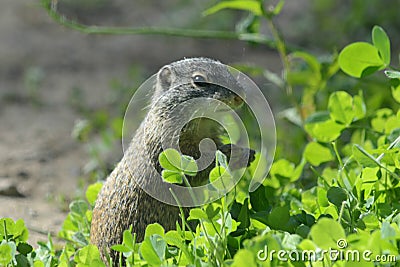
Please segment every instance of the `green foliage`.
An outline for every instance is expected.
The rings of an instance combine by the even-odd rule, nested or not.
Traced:
[[[391,66],[391,50],[389,37],[381,27],[375,26],[372,30],[372,43],[358,42],[348,45],[337,55],[321,58],[299,50],[288,55],[284,40],[274,24],[274,18],[282,8],[284,0],[266,10],[262,1],[223,1],[208,9],[204,14],[211,15],[226,9],[238,9],[249,13],[236,29],[247,34],[245,40],[258,40],[260,21],[265,20],[268,24],[283,62],[284,70],[282,76],[256,67],[257,72],[280,88],[287,98],[277,126],[285,126],[284,130],[279,128],[278,155],[265,182],[253,192],[248,191],[248,181],[254,173],[254,166],[250,166],[234,190],[215,202],[190,210],[188,219],[182,214],[182,224],[176,224],[176,229],[166,232],[160,224],[148,224],[143,242],[137,243],[135,234],[131,229],[124,231],[122,244],[111,247],[120,254],[119,262],[131,266],[396,266],[400,260],[400,77],[400,72]],[[27,231],[22,221],[0,220],[0,264],[12,266],[102,266],[98,249],[89,244],[91,211],[102,184],[93,184],[86,193],[87,200],[78,200],[73,202],[60,234],[68,242],[61,250],[56,250],[51,239],[34,250],[27,242]],[[159,155],[159,162],[164,169],[162,175],[167,182],[189,185],[187,177],[196,175],[198,168],[193,158],[180,154],[177,150],[168,149]],[[229,179],[230,175],[226,157],[219,150],[216,155],[216,165],[208,177],[216,189],[222,187],[220,178]],[[88,125],[95,128],[106,125],[108,120],[100,113],[96,123],[81,123],[75,134],[85,138]],[[360,253],[360,260],[344,258],[356,252]],[[334,259],[326,251],[333,250],[341,254]],[[366,251],[371,262],[361,257]],[[256,161],[264,161],[256,154]],[[386,77],[380,73],[385,68]],[[294,257],[299,254],[305,257]]]
[[[330,79],[334,80],[338,76],[343,77],[338,71],[338,66],[349,75],[362,78],[390,65],[390,43],[386,34],[381,27],[373,27],[373,44],[355,43],[345,48],[336,59],[323,64],[316,58],[304,52],[287,55],[306,64],[299,65],[289,62],[286,83],[277,82],[296,103],[290,117],[283,116],[297,126],[302,126],[309,141],[304,144],[302,158],[298,164],[283,158],[274,162],[269,177],[259,189],[252,193],[240,194],[241,186],[221,200],[201,208],[192,209],[188,220],[197,220],[199,224],[195,232],[189,231],[191,238],[186,242],[198,241],[194,244],[205,244],[203,253],[209,257],[203,258],[178,244],[176,240],[166,243],[171,249],[175,247],[183,254],[189,253],[192,257],[185,257],[185,263],[194,264],[196,260],[202,264],[239,266],[244,263],[253,266],[260,266],[264,263],[256,256],[266,246],[271,250],[298,251],[335,249],[347,252],[360,251],[371,251],[371,258],[380,255],[392,255],[391,261],[385,263],[393,265],[399,254],[399,193],[399,112],[394,108],[371,110],[363,98],[364,92],[358,89],[356,94],[341,90],[329,91]],[[163,238],[171,233],[154,234],[153,243],[149,238],[146,246],[154,264],[159,265],[171,262],[182,264],[174,255],[159,253],[165,251]],[[309,258],[284,261],[276,257],[264,259],[264,262],[281,266],[302,266],[313,259]],[[327,266],[349,266],[344,258],[333,260],[327,256],[319,260]],[[210,172],[210,181],[215,182],[227,169],[218,165]],[[219,222],[226,217],[225,226],[230,225],[224,211],[228,211],[234,226],[223,231]],[[287,88],[304,88],[299,100]],[[232,7],[223,2],[208,13]],[[318,105],[315,99],[321,95],[326,97],[325,105]],[[390,79],[397,79],[397,71],[385,71]],[[397,94],[398,81],[392,81],[393,97]],[[371,232],[375,239],[373,243],[363,241]],[[370,264],[362,260],[351,263],[362,266]],[[308,182],[307,176],[315,178],[315,182]],[[198,242],[199,237],[204,237],[203,243]],[[275,81],[277,76],[269,74]],[[220,210],[216,214],[209,210]],[[308,189],[301,189],[303,183]],[[181,156],[177,157],[177,167]],[[266,19],[271,16],[265,13]],[[258,16],[258,12],[252,14]]]
[[[89,240],[91,217],[92,208],[98,193],[101,188],[101,184],[97,183],[90,186],[86,192],[87,201],[79,200],[73,201],[70,205],[70,212],[64,222],[62,229],[58,236],[66,240],[67,244],[60,249],[55,247],[49,234],[48,243],[39,242],[35,250],[30,244],[26,243],[28,239],[28,230],[25,226],[22,220],[13,221],[11,218],[0,218],[0,266],[16,266],[18,267],[31,266],[39,267],[44,266],[82,266],[106,266],[102,261],[97,247],[89,244]]]
[[[0,221],[0,266],[14,265],[21,266],[25,266],[28,261],[28,256],[33,250],[32,246],[27,243],[28,237],[28,231],[25,225],[23,220],[20,219],[14,222],[11,218],[2,218]]]
[[[78,200],[72,202],[69,207],[70,208],[70,212],[67,217],[63,224],[62,230],[60,232],[60,237],[73,242],[77,245],[81,246],[88,245],[90,232],[91,211],[89,207],[88,203],[82,200]]]
[[[70,97],[71,106],[79,112],[81,118],[76,121],[71,134],[73,138],[82,144],[86,148],[89,160],[84,166],[83,170],[85,177],[89,177],[89,181],[92,182],[105,179],[113,165],[119,159],[115,157],[110,161],[110,158],[122,137],[123,118],[128,102],[132,95],[132,88],[138,88],[142,79],[142,70],[137,67],[132,67],[129,71],[126,81],[111,80],[110,85],[111,88],[106,98],[107,99],[103,106],[94,108],[89,106],[87,97],[83,88],[75,87]]]
[[[350,75],[358,78],[372,73],[379,69],[384,68],[384,63],[382,59],[379,54],[379,50],[374,46],[368,43],[362,42],[358,42],[350,45],[344,48],[341,53],[339,57],[339,63],[343,71]]]
[[[339,55],[339,64],[342,70],[351,76],[359,78],[373,73],[377,70],[387,67],[390,63],[390,41],[385,31],[380,26],[375,26],[372,31],[372,39],[373,45],[365,42],[359,42],[351,44],[345,47]],[[389,72],[389,76],[395,77],[394,72]]]
[[[262,9],[261,2],[257,0],[232,0],[230,1],[223,1],[217,4],[203,12],[203,15],[210,15],[218,12],[224,9],[232,9],[245,10],[249,11],[255,15],[259,16],[262,15]]]
[[[100,258],[100,254],[98,249],[96,246],[92,245],[87,245],[81,249],[76,253],[75,258],[76,266],[82,267],[87,266],[105,266],[105,265]]]
[[[373,30],[372,31],[372,41],[374,45],[377,49],[379,53],[379,55],[383,62],[386,66],[390,64],[391,56],[390,46],[390,42],[389,38],[386,33],[382,28],[378,26],[374,26]]]
[[[311,142],[309,143],[308,143],[304,151],[304,156],[307,161],[314,166],[318,166],[323,163],[326,162],[332,161],[334,158],[332,153],[330,149],[324,146],[317,142]]]
[[[180,155],[178,151],[170,148],[163,151],[159,156],[159,160],[160,164],[164,169],[162,172],[162,178],[167,182],[172,183],[176,183],[181,184],[185,179],[185,184],[187,181],[185,175],[193,176],[197,175],[198,167],[195,161],[192,157],[184,155]]]

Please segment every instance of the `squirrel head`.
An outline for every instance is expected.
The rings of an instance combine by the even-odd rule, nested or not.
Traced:
[[[174,104],[198,97],[214,98],[223,102],[232,108],[237,108],[243,103],[244,93],[244,89],[241,87],[229,68],[225,65],[217,61],[207,58],[189,58],[174,62],[161,68],[157,75],[157,81],[153,101],[175,101]]]

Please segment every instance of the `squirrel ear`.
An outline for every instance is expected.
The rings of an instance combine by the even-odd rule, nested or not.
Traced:
[[[159,84],[162,90],[164,91],[169,89],[172,83],[173,75],[173,74],[171,69],[169,65],[165,66],[160,70],[158,74],[158,78]]]

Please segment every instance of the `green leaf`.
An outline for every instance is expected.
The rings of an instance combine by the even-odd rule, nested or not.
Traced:
[[[325,188],[319,187],[317,188],[317,192],[318,204],[322,207],[328,207],[329,205],[328,199],[327,196],[327,192]]]
[[[369,153],[363,148],[360,146],[356,144],[355,144],[352,149],[353,155],[356,160],[361,166],[366,167],[375,167],[380,166],[380,163]]]
[[[393,87],[391,89],[392,94],[393,98],[397,101],[396,102],[400,103],[400,84],[399,86]]]
[[[267,210],[270,206],[270,204],[266,195],[266,188],[263,186],[261,186],[252,192],[250,192],[250,202],[253,211],[259,212]]]
[[[303,225],[298,226],[296,229],[295,233],[300,236],[304,238],[306,238],[308,236],[310,229],[310,227],[306,225],[302,224]]]
[[[45,267],[44,263],[42,261],[38,261],[38,260],[34,262],[33,267]],[[61,267],[65,267],[69,266],[64,262],[61,262],[59,266]],[[65,265],[61,265],[63,264],[65,263]]]
[[[242,229],[247,228],[250,226],[250,220],[248,202],[249,199],[248,199],[247,197],[244,201],[244,203],[241,207],[238,217],[238,222],[240,222],[240,224],[238,227]]]
[[[196,176],[198,171],[198,167],[196,162],[193,157],[185,155],[183,155],[181,159],[181,170],[186,174],[190,176]]]
[[[6,234],[8,235],[13,234],[14,225],[14,221],[10,218],[1,218],[0,221],[0,241],[4,239],[7,239]]]
[[[153,244],[149,237],[146,237],[142,243],[139,249],[139,251],[143,258],[144,259],[147,261],[150,266],[160,266],[162,262],[156,251],[153,247]]]
[[[76,200],[71,203],[69,208],[70,208],[71,213],[75,213],[77,215],[82,216],[82,217],[86,215],[86,211],[88,210],[88,205],[85,201],[81,200]]]
[[[88,241],[86,236],[81,232],[77,232],[73,233],[73,234],[71,238],[71,240],[79,244],[84,246],[88,245]]]
[[[252,13],[258,16],[262,16],[262,10],[260,1],[256,0],[232,0],[230,1],[224,1],[217,4],[211,7],[203,12],[203,16],[207,16],[218,12],[225,9],[234,9],[250,11]]]
[[[228,233],[235,232],[237,230],[238,226],[239,223],[235,221],[232,217],[230,213],[227,213],[226,217],[225,218],[225,224],[223,225],[226,230],[226,233],[230,234]]]
[[[383,223],[382,221],[381,235],[382,239],[386,239],[395,238],[396,236],[396,232],[394,228],[388,223],[390,222],[385,221]]]
[[[168,170],[163,170],[162,172],[162,176],[163,180],[169,183],[179,184],[183,182],[183,174],[180,172]]]
[[[376,109],[374,118],[372,118],[371,123],[372,129],[378,132],[384,132],[386,127],[388,118],[389,118],[393,116],[393,110],[388,108],[383,108],[378,110],[377,111]]]
[[[359,120],[365,117],[366,113],[366,105],[365,105],[362,93],[362,91],[360,91],[359,95],[354,96],[353,99],[353,103],[354,117],[353,121],[358,120]]]
[[[17,263],[17,267],[30,267],[29,261],[28,260],[26,256],[22,254],[17,254],[15,257],[15,259]]]
[[[353,102],[353,98],[346,92],[342,91],[338,91],[331,94],[329,98],[328,105],[328,109],[330,113],[330,116],[334,121],[342,123],[346,125],[348,125],[352,123],[354,117]]]
[[[311,250],[309,251],[313,250],[315,251],[317,250],[317,246],[309,239],[304,239],[298,246],[300,249],[305,250]]]
[[[215,210],[213,204],[209,204],[211,205],[207,205],[206,210],[207,217],[211,220],[216,216],[218,215],[221,209],[220,207],[216,207]]]
[[[23,242],[19,242],[21,243],[18,243],[17,248],[18,252],[19,252],[24,255],[27,256],[30,252],[34,251],[33,250],[32,246],[27,243]]]
[[[384,72],[387,77],[393,79],[400,79],[400,73],[399,71],[385,70]]]
[[[159,155],[159,160],[161,167],[165,169],[165,170],[180,171],[179,167],[181,166],[181,156],[177,150],[170,148],[165,150]]]
[[[198,167],[196,162],[193,157],[185,155],[181,155],[177,150],[169,148],[160,153],[159,158],[160,165],[164,168],[162,175],[165,181],[172,183],[181,183],[182,176],[185,174],[191,176],[197,176]]]
[[[315,124],[324,122],[330,119],[330,115],[328,111],[320,111],[313,113],[313,114],[306,118],[305,123],[308,124]]]
[[[336,221],[332,219],[328,218],[322,218],[314,225],[313,225],[310,231],[310,236],[316,245],[322,249],[338,249],[337,242],[346,237],[345,232],[341,225]]]
[[[19,219],[15,221],[14,236],[18,241],[26,242],[28,239],[29,234],[28,230],[25,225],[25,222],[21,219]]]
[[[94,263],[98,264],[102,263],[101,259],[100,258],[100,254],[97,247],[94,245],[86,245],[88,246],[84,247],[80,250],[79,251],[75,257],[75,262],[79,264],[80,263],[90,266],[94,266],[95,265]],[[104,264],[102,264],[98,266],[104,266]]]
[[[327,197],[329,201],[339,208],[341,207],[342,203],[343,202],[347,200],[348,198],[347,192],[343,189],[339,187],[331,187],[327,192]]]
[[[258,265],[256,262],[254,253],[248,250],[242,249],[237,252],[234,257],[232,267],[240,267],[244,266],[249,267],[257,267]]]
[[[379,54],[385,65],[389,65],[390,63],[390,42],[389,38],[384,30],[379,26],[374,26],[372,32],[372,39],[374,46],[378,49],[379,53]]]
[[[126,253],[131,251],[131,249],[123,245],[113,245],[111,248],[115,251],[119,252]]]
[[[160,260],[162,261],[165,257],[166,246],[167,246],[165,241],[162,236],[156,234],[151,236],[150,237],[150,241]]]
[[[327,143],[336,140],[340,136],[342,131],[347,126],[337,123],[330,118],[329,112],[316,112],[310,116],[306,119],[304,128],[309,135],[321,142]]]
[[[7,266],[11,261],[13,257],[12,253],[12,249],[9,245],[8,243],[4,243],[0,244],[0,266]]]
[[[365,76],[374,72],[380,69],[385,66],[384,62],[379,55],[379,51],[376,47],[368,43],[364,42],[357,42],[351,44],[347,46],[340,52],[339,57],[339,65],[342,70],[347,74],[351,76],[359,78]]]
[[[170,231],[165,234],[165,238],[166,242],[170,245],[175,246],[179,248],[182,246],[183,239],[181,235],[176,231],[172,230],[174,231]]]
[[[99,182],[89,185],[87,190],[86,191],[86,197],[90,205],[93,206],[95,205],[95,202],[97,198],[98,194],[100,191],[103,185],[102,183]]]
[[[316,142],[312,142],[308,144],[307,145],[304,151],[304,156],[306,160],[310,163],[315,166],[319,166],[322,163],[330,161],[334,159],[334,157],[329,149]]]
[[[28,240],[28,236],[29,234],[24,222],[22,219],[18,219],[18,220],[14,222],[14,220],[10,218],[1,218],[0,221],[0,242],[5,236],[7,231],[7,236],[11,236],[16,242],[25,242]]]
[[[156,234],[162,237],[164,236],[164,229],[161,225],[157,223],[152,223],[154,224],[149,224],[146,228],[145,233],[145,237],[149,237]]]
[[[216,156],[218,164],[222,166],[223,168],[228,169],[228,163],[227,156],[223,153],[221,151],[217,150],[216,152]]]
[[[222,175],[226,172],[225,168],[221,166],[216,166],[218,167],[215,167],[211,170],[209,175],[209,179],[211,183],[215,182],[217,180],[222,177]]]
[[[208,217],[205,211],[204,211],[200,208],[195,208],[190,210],[190,215],[188,219],[189,220],[196,220],[194,219],[203,220],[208,220]]]
[[[295,165],[289,161],[285,159],[280,159],[273,163],[273,164],[271,167],[271,172],[270,170],[271,175],[276,176],[282,178],[286,178],[290,179],[294,173],[295,167]]]
[[[364,214],[363,218],[362,216],[362,221],[365,225],[366,229],[371,230],[375,230],[379,228],[380,224],[380,223],[376,215],[372,213],[366,213],[368,214]]]
[[[289,208],[288,206],[284,206],[282,207],[275,207],[271,212],[268,217],[268,226],[269,226],[274,229],[279,230],[287,231],[291,231],[293,230],[289,223],[290,217]]]
[[[227,170],[223,167],[221,166],[217,166],[212,169],[209,174],[209,178],[210,182],[214,188],[223,190],[224,189],[226,188],[224,181],[227,182],[231,177],[231,176]]]
[[[123,233],[123,244],[127,247],[133,251],[134,249],[134,239],[130,230],[125,230]]]

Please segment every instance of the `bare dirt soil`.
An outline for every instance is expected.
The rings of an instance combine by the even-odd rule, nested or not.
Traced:
[[[44,9],[32,0],[3,0],[0,11],[0,217],[23,218],[30,230],[30,241],[46,240],[48,230],[57,234],[66,215],[66,203],[62,199],[70,200],[76,193],[79,179],[86,179],[82,174],[82,169],[89,157],[83,146],[72,138],[71,133],[74,123],[81,116],[69,103],[72,88],[78,86],[84,90],[89,97],[87,105],[94,107],[103,105],[112,79],[127,80],[127,70],[134,64],[154,73],[164,64],[184,57],[197,56],[204,56],[216,58],[226,63],[239,62],[252,62],[277,71],[281,68],[277,55],[267,49],[250,46],[240,42],[190,39],[154,36],[103,36],[87,35],[62,27],[50,19]],[[120,23],[127,22],[120,18],[143,16],[139,11],[114,4],[113,9],[105,10],[97,17],[92,13],[88,20],[108,15],[102,22],[112,24],[113,18]]]

